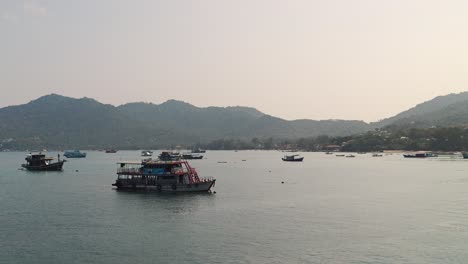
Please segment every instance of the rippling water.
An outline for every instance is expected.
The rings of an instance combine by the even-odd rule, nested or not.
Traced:
[[[63,172],[26,172],[18,169],[26,153],[0,153],[0,263],[468,263],[468,162],[461,159],[403,159],[400,154],[375,158],[368,155],[358,155],[354,158],[342,158],[320,153],[304,153],[304,163],[289,163],[281,161],[282,152],[239,151],[235,152],[208,151],[205,155],[207,159],[190,162],[202,176],[213,176],[217,177],[216,194],[170,194],[119,192],[110,187],[115,178],[116,160],[141,159],[137,151],[121,151],[115,154],[88,152],[88,158],[71,160],[65,164]]]

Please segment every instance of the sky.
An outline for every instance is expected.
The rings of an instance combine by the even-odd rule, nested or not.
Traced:
[[[0,0],[0,107],[25,103],[43,95],[54,93],[74,97],[90,97],[102,102],[116,105],[137,101],[161,103],[169,99],[182,100],[198,106],[250,106],[272,115],[287,119],[346,119],[376,121],[393,115],[437,96],[468,90],[468,1],[456,0],[259,0],[6,0]]]

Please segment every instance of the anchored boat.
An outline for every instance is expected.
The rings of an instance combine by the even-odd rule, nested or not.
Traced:
[[[141,152],[141,156],[152,156],[153,154],[153,152],[149,150],[144,150]]]
[[[425,158],[432,157],[436,157],[438,156],[430,152],[416,152],[418,153],[410,154],[403,154],[404,158]]]
[[[195,153],[183,153],[182,156],[183,159],[191,160],[192,159],[203,159],[203,155]]]
[[[60,160],[60,155],[57,156],[57,161],[54,161],[54,158],[50,157],[46,157],[43,153],[35,154],[29,153],[25,159],[27,163],[20,165],[24,168],[31,171],[61,171],[64,163],[67,160]]]
[[[195,153],[206,153],[206,150],[199,148],[195,149],[194,149],[190,152]]]
[[[66,151],[64,154],[65,157],[70,158],[85,158],[87,154],[85,152],[81,152],[78,150],[73,150],[69,151]]]
[[[294,162],[302,162],[304,158],[297,154],[293,155],[285,155],[282,159],[283,161]]]
[[[158,157],[160,160],[165,161],[175,161],[180,159],[181,157],[179,153],[175,152],[163,151],[165,152],[161,152],[161,153]]]
[[[147,190],[151,190],[163,192],[208,192],[215,184],[216,180],[210,177],[206,178],[199,177],[197,171],[189,165],[188,161],[182,160],[173,161],[153,160],[148,160],[140,162],[119,162],[119,167],[117,170],[117,179],[113,185],[120,189]]]

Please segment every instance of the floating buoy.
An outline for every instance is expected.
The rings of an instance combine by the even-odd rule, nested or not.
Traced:
[[[78,170],[75,170],[75,172],[78,172]]]
[[[284,181],[280,182],[283,184],[284,184]]]
[[[212,192],[215,194],[216,194],[216,191]]]

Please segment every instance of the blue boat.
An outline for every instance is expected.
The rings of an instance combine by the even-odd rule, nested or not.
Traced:
[[[70,158],[84,158],[86,157],[86,153],[85,152],[81,152],[78,150],[72,150],[70,151],[66,151],[64,154],[65,157]]]

